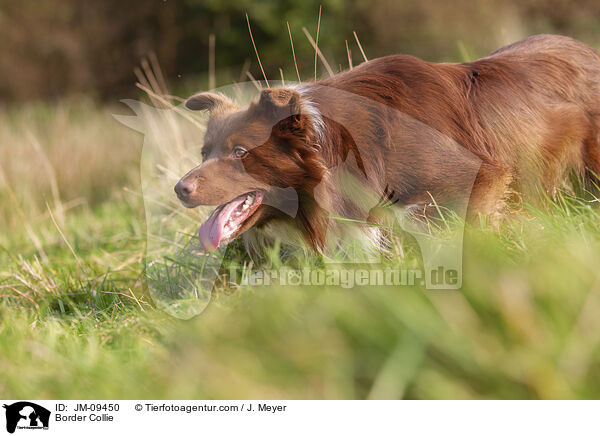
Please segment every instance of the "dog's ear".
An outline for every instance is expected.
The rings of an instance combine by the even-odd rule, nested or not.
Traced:
[[[285,121],[286,124],[292,123],[299,123],[301,119],[301,107],[300,103],[301,97],[300,93],[292,89],[280,88],[274,89],[266,89],[261,92],[258,103],[258,107],[270,118],[276,122]]]
[[[231,99],[224,95],[219,93],[203,92],[189,97],[185,102],[186,109],[195,110],[206,110],[210,112],[220,109],[233,109],[238,107]]]

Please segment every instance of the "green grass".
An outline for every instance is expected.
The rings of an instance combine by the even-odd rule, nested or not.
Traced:
[[[595,202],[564,196],[540,209],[529,208],[510,217],[495,230],[482,225],[467,228],[464,246],[464,285],[460,291],[430,291],[417,286],[343,289],[334,287],[241,287],[216,291],[210,305],[200,316],[184,322],[155,309],[144,281],[145,220],[137,173],[140,138],[109,119],[111,110],[86,103],[62,103],[58,108],[26,107],[1,118],[0,204],[3,230],[0,239],[0,398],[511,398],[597,398],[600,394],[600,280],[600,213]],[[391,261],[403,265],[420,265],[419,251],[409,235],[400,235],[397,253]],[[79,188],[69,166],[88,166],[88,155],[77,148],[83,144],[92,149],[93,163]],[[14,159],[15,145],[36,137],[48,157],[46,168],[35,148],[19,150]],[[62,130],[52,126],[62,121]]]

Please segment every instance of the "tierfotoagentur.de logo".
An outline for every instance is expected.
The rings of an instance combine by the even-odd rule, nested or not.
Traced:
[[[21,401],[8,405],[4,405],[6,416],[6,429],[10,434],[14,433],[16,429],[22,430],[41,429],[47,430],[49,426],[49,421],[51,412],[45,408],[32,402]]]

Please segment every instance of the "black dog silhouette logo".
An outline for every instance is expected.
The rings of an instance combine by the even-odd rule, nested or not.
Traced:
[[[48,429],[50,416],[51,412],[45,408],[34,403],[23,401],[3,406],[6,410],[6,428],[9,433],[14,433],[16,429]]]

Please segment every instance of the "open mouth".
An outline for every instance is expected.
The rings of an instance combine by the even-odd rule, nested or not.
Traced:
[[[243,231],[244,225],[255,212],[262,203],[263,195],[261,191],[252,191],[239,196],[229,202],[217,207],[210,216],[201,226],[199,230],[199,239],[202,249],[206,251],[211,251],[217,248],[221,243],[230,241],[239,235]]]

